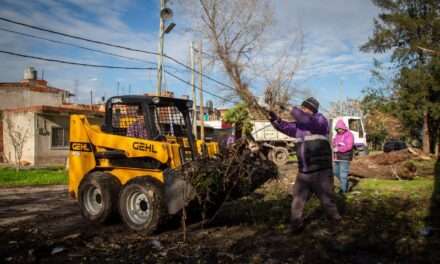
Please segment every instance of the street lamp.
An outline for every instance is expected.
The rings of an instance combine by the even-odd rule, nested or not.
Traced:
[[[172,19],[173,15],[173,11],[169,8],[165,7],[167,1],[165,0],[160,0],[161,7],[160,16],[160,23],[159,46],[159,52],[157,72],[157,95],[160,96],[161,94],[162,83],[163,75],[163,65],[164,43],[164,34],[167,34],[171,32],[176,25],[176,24],[172,22],[165,28],[165,21]]]
[[[166,34],[170,33],[176,25],[176,24],[172,22],[172,23],[169,24],[166,28],[164,32]]]

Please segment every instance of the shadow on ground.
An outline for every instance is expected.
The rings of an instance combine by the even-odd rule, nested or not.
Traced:
[[[427,218],[426,225],[424,232],[427,237],[427,243],[425,253],[428,254],[436,254],[436,253],[440,247],[440,186],[440,156],[435,164],[434,177],[434,186],[433,191],[430,202],[429,214]],[[436,263],[440,263],[437,259]]]
[[[383,197],[373,194],[360,198],[349,198],[345,209],[344,220],[336,225],[326,220],[321,210],[318,206],[318,201],[314,198],[306,208],[308,227],[299,235],[290,235],[286,233],[285,227],[288,222],[289,198],[272,201],[242,201],[224,212],[221,218],[217,219],[217,224],[239,225],[256,225],[256,233],[238,241],[227,250],[238,257],[238,262],[249,262],[259,258],[264,263],[268,262],[275,263],[291,262],[308,263],[399,263],[434,263],[440,260],[440,253],[436,249],[440,245],[437,240],[427,243],[426,239],[420,235],[419,201],[398,197]]]
[[[335,224],[327,221],[315,197],[306,206],[306,228],[302,233],[295,235],[288,234],[286,229],[289,216],[291,197],[287,195],[284,189],[277,188],[270,194],[260,195],[256,194],[227,204],[211,224],[202,228],[191,229],[184,243],[182,230],[166,228],[160,233],[150,236],[129,231],[121,224],[102,226],[93,226],[81,219],[77,208],[71,208],[69,212],[41,216],[32,221],[0,229],[0,263],[3,259],[10,263],[80,263],[212,263],[387,263],[440,263],[440,249],[439,223],[440,163],[437,161],[434,191],[431,198],[430,193],[412,195],[405,193],[392,193],[385,195],[374,190],[356,190],[344,199],[339,198],[339,205],[345,204],[343,221]],[[59,221],[63,222],[76,219],[78,223],[67,224],[68,232],[53,231]],[[426,226],[425,217],[434,231],[430,235],[420,231]],[[53,255],[55,249],[61,250]],[[42,229],[45,225],[51,228]],[[432,202],[429,208],[430,197]]]
[[[436,231],[437,229],[440,234],[440,158],[439,158],[436,163],[435,167],[434,184],[434,189],[432,194],[431,201],[430,212],[428,220],[428,225],[432,226]]]

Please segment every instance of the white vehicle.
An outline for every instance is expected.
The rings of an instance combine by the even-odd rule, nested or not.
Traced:
[[[259,120],[261,121],[253,121],[253,130],[251,134],[255,140],[260,146],[267,155],[275,164],[279,165],[283,165],[287,163],[290,153],[294,152],[294,148],[296,139],[288,136],[282,133],[275,129],[269,121]]]
[[[278,131],[273,127],[269,121],[253,121],[253,128],[252,135],[257,143],[264,149],[265,149],[269,159],[273,160],[278,165],[283,165],[287,163],[290,154],[295,152],[295,144],[297,140]],[[337,120],[342,119],[346,125],[347,125],[354,136],[355,155],[367,155],[368,151],[365,128],[361,118],[356,116],[340,116],[332,119],[329,119],[330,139],[333,139]]]
[[[344,122],[352,133],[354,137],[355,154],[360,155],[367,155],[368,153],[367,136],[365,130],[364,125],[361,118],[356,116],[339,116],[329,120],[330,128],[330,138],[333,139],[335,135],[335,127],[338,120],[343,120]]]

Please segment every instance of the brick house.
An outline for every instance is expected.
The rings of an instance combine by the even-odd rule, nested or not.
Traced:
[[[68,154],[69,138],[69,120],[71,114],[86,114],[92,123],[98,124],[102,122],[104,116],[103,111],[96,106],[73,104],[69,103],[69,98],[74,95],[66,90],[49,86],[46,80],[37,80],[36,71],[31,68],[25,71],[25,80],[13,83],[0,83],[0,110],[1,114],[0,125],[0,162],[15,163],[15,151],[10,133],[18,133],[25,136],[25,140],[23,146],[23,154],[20,160],[24,163],[32,165],[59,165],[64,164]]]

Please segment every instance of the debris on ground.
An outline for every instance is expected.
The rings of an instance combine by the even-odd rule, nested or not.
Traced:
[[[414,177],[419,176],[423,168],[418,166],[418,161],[431,161],[431,158],[419,150],[410,148],[407,149],[373,155],[358,157],[351,162],[350,171],[350,175],[361,178],[393,179],[400,180],[400,179],[407,180],[413,179]],[[430,172],[431,176],[434,172]]]
[[[182,168],[183,178],[190,183],[195,190],[197,199],[195,207],[199,208],[203,217],[209,214],[213,215],[226,201],[238,199],[248,195],[268,181],[278,177],[278,169],[275,164],[258,151],[252,151],[249,147],[247,140],[243,138],[235,143],[222,153],[220,153],[218,159],[201,159],[187,164]]]
[[[197,223],[188,222],[189,232],[184,243],[180,222],[164,226],[153,235],[147,235],[131,231],[119,221],[105,225],[92,225],[81,217],[77,204],[68,198],[66,186],[51,186],[1,189],[0,197],[0,263],[194,263],[356,263],[440,263],[440,221],[427,222],[433,189],[432,168],[430,177],[419,177],[410,182],[373,179],[361,179],[361,183],[351,193],[337,196],[337,203],[342,210],[343,220],[338,223],[327,221],[316,197],[311,198],[305,209],[305,227],[303,232],[295,235],[287,233],[291,199],[287,190],[297,170],[295,162],[281,167],[279,179],[267,182],[250,195],[225,203],[214,220],[203,227],[189,228]],[[60,246],[65,250],[52,255],[51,251]]]

